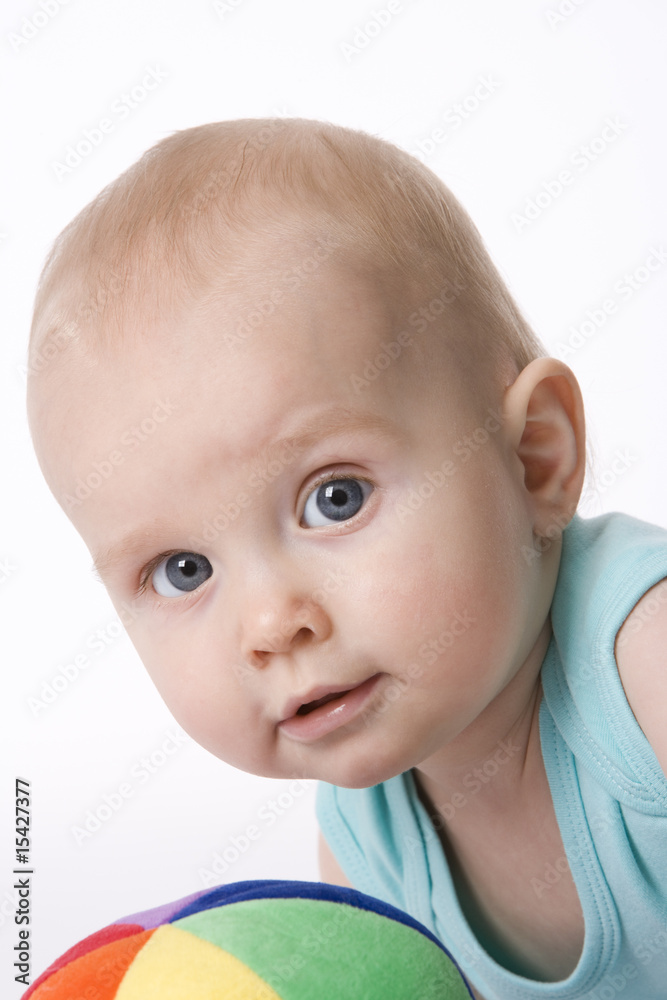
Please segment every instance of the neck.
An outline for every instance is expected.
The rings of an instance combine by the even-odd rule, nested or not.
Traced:
[[[443,817],[449,825],[470,821],[486,812],[514,805],[528,792],[541,762],[541,751],[538,720],[541,697],[540,669],[551,637],[551,624],[547,619],[529,656],[512,680],[484,711],[454,740],[414,769],[416,783],[430,811]]]

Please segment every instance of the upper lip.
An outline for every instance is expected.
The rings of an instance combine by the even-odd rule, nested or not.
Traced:
[[[344,685],[321,685],[313,688],[301,694],[296,695],[289,699],[285,705],[283,711],[280,721],[285,721],[295,715],[300,707],[328,696],[339,694],[349,691],[359,686],[363,681],[353,683]]]

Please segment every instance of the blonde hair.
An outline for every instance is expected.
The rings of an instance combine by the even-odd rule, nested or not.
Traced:
[[[442,288],[457,289],[451,306],[465,321],[467,331],[493,362],[520,370],[545,351],[521,314],[489,256],[472,221],[443,182],[417,159],[386,141],[360,131],[312,120],[267,118],[213,123],[182,130],[159,142],[85,207],[57,238],[44,267],[37,292],[31,336],[31,354],[34,360],[79,341],[94,350],[119,340],[124,320],[138,307],[154,316],[200,299],[226,283],[231,287],[246,280],[269,234],[278,234],[285,247],[323,244],[330,248],[331,260],[405,277],[428,298]]]

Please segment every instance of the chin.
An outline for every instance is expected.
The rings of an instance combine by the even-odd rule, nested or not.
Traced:
[[[343,762],[339,760],[330,768],[323,769],[328,773],[318,775],[319,779],[340,787],[355,789],[369,788],[388,780],[402,773],[406,769],[397,765],[393,767],[390,762],[372,761],[365,762],[357,758],[350,761],[348,766]]]

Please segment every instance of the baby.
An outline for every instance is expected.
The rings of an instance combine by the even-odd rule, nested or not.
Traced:
[[[407,910],[440,936],[484,999],[664,998],[667,972],[667,668],[667,532],[619,514],[584,521],[576,512],[586,465],[582,396],[572,371],[546,354],[513,303],[466,213],[436,176],[403,151],[366,134],[306,119],[228,121],[185,130],[159,143],[81,212],[56,241],[39,285],[30,348],[28,404],[32,433],[44,476],[84,541],[141,658],[175,718],[203,747],[241,769],[263,776],[317,778],[323,879],[353,886]]]

